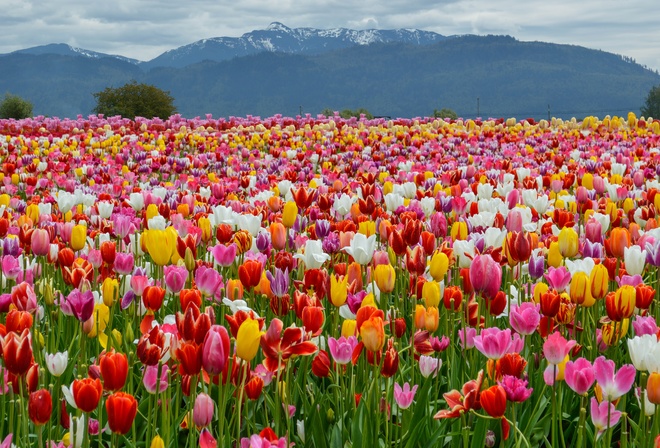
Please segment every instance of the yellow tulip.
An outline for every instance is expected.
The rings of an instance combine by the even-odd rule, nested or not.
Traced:
[[[606,267],[602,264],[597,264],[592,270],[589,278],[591,287],[591,294],[594,299],[601,299],[606,296],[609,290],[609,274]]]
[[[78,251],[85,247],[87,235],[87,230],[86,226],[78,224],[73,227],[71,235],[71,247],[74,251]]]
[[[560,251],[558,242],[552,242],[550,245],[548,255],[548,266],[551,266],[555,268],[559,268],[561,266],[563,258]]]
[[[27,206],[25,213],[35,225],[39,220],[39,209],[37,205],[35,204],[31,204]]]
[[[449,260],[447,256],[444,252],[438,251],[431,258],[429,270],[430,274],[435,281],[439,282],[444,279],[449,267]]]
[[[468,230],[466,222],[459,221],[455,221],[452,226],[450,233],[452,240],[456,241],[457,240],[463,240],[467,239]]]
[[[201,217],[198,221],[198,225],[199,227],[202,231],[202,242],[206,243],[210,240],[212,236],[212,232],[210,220],[206,217]]]
[[[298,213],[298,208],[295,202],[289,201],[285,203],[282,214],[282,223],[285,227],[289,228],[293,227],[297,217]]]
[[[537,283],[534,287],[533,294],[533,298],[535,303],[539,304],[540,302],[541,296],[546,293],[549,289],[548,285],[544,283]]]
[[[373,221],[364,221],[359,224],[358,233],[364,234],[364,235],[368,237],[374,234],[375,234],[376,229],[375,222]]]
[[[570,285],[570,296],[572,302],[587,307],[589,307],[595,304],[595,300],[591,294],[591,287],[588,274],[578,270],[572,277]]]
[[[238,331],[236,339],[236,353],[238,357],[248,362],[250,362],[256,355],[258,351],[262,334],[265,334],[259,330],[259,322],[251,318],[247,318],[241,325]]]
[[[575,256],[578,252],[578,234],[573,228],[569,227],[563,227],[558,236],[558,246],[559,252],[562,257],[571,258]]]
[[[147,206],[147,207],[145,212],[147,221],[159,215],[158,205],[152,203]]]
[[[393,291],[395,283],[396,278],[396,274],[395,270],[392,265],[388,264],[381,264],[375,267],[374,274],[376,284],[381,292],[385,293],[389,293]]]
[[[0,195],[0,206],[8,207],[11,199],[9,195],[5,193]]]
[[[164,448],[164,441],[161,437],[157,435],[152,440],[151,445],[150,443],[150,448]]]
[[[91,327],[91,331],[87,332],[88,337],[92,338],[97,336],[99,334],[104,332],[106,328],[109,321],[109,307],[102,303],[98,303],[94,305],[94,310],[92,316],[93,322]]]
[[[589,190],[593,190],[593,178],[594,180],[593,174],[589,173],[585,173],[582,178],[582,186]]]
[[[435,281],[428,281],[423,284],[422,291],[422,297],[427,307],[437,307],[440,302],[440,289],[439,284]]]
[[[103,302],[106,306],[110,307],[118,300],[119,292],[119,285],[117,280],[113,278],[108,277],[103,281],[102,288],[102,292]]]
[[[336,275],[331,275],[330,295],[330,299],[333,305],[337,307],[344,305],[347,299],[348,276],[343,276],[342,280],[338,280]]]
[[[163,266],[169,263],[176,248],[176,237],[173,238],[172,233],[167,230],[152,229],[148,230],[145,230],[142,237],[147,251],[156,265]]]
[[[345,319],[342,324],[341,335],[347,338],[351,336],[355,336],[356,334],[356,320],[352,319]]]
[[[361,307],[371,306],[377,308],[378,306],[376,302],[375,301],[375,297],[373,293],[368,293],[365,297],[361,303],[360,307],[363,308]]]

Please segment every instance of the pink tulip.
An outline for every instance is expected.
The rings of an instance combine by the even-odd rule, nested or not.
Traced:
[[[2,272],[5,277],[12,280],[16,280],[22,270],[17,258],[11,255],[6,255],[2,257]]]
[[[505,391],[507,396],[507,400],[513,402],[522,402],[528,399],[531,395],[533,391],[533,388],[528,388],[528,380],[519,378],[512,375],[504,375],[498,383]]]
[[[658,328],[655,318],[652,316],[648,316],[644,317],[640,315],[636,315],[635,319],[632,323],[634,330],[636,336],[649,335],[656,335]]]
[[[224,371],[230,352],[230,339],[225,327],[218,325],[213,325],[205,336],[202,359],[202,364],[206,372],[210,375],[217,375]]]
[[[411,390],[409,383],[407,381],[403,386],[403,388],[397,383],[394,384],[394,398],[396,402],[398,407],[402,409],[408,409],[412,403],[418,387],[418,385],[414,385]]]
[[[512,305],[509,316],[510,324],[513,329],[519,334],[524,336],[533,334],[538,326],[541,318],[540,311],[540,306],[531,302],[525,302],[520,305]]]
[[[150,278],[145,275],[133,275],[130,281],[130,285],[132,289],[136,296],[141,297],[144,291],[151,283]]]
[[[497,360],[501,358],[508,353],[513,341],[512,342],[511,330],[507,328],[504,330],[495,327],[491,327],[482,330],[480,335],[477,335],[474,339],[474,346],[485,356],[490,359]]]
[[[214,439],[211,433],[208,429],[204,428],[200,433],[199,441],[200,447],[201,448],[217,448],[217,443],[216,439]]]
[[[188,278],[188,272],[185,266],[169,265],[164,267],[165,284],[168,290],[175,294],[179,293],[183,288]]]
[[[486,297],[490,299],[494,298],[497,293],[500,289],[502,278],[502,267],[488,254],[475,256],[471,264],[469,271],[469,278],[474,290],[481,293]]]
[[[158,388],[158,392],[162,393],[168,388],[169,380],[169,367],[164,363],[160,368],[160,382],[158,379],[158,365],[151,365],[146,367],[145,373],[143,379],[143,383],[148,393],[155,394],[157,386],[156,387],[157,382],[159,383]]]
[[[615,426],[619,421],[621,416],[621,412],[616,410],[616,406],[608,401],[602,401],[599,405],[597,399],[592,396],[590,408],[592,421],[597,431],[596,439],[598,439],[607,429]],[[609,416],[609,422],[607,421]]]
[[[222,276],[215,269],[204,266],[199,266],[195,272],[195,281],[198,289],[201,291],[202,295],[208,298],[215,296],[217,292],[223,288]]]
[[[559,268],[555,268],[551,266],[548,268],[548,272],[545,275],[546,280],[547,280],[550,287],[556,289],[559,293],[565,291],[571,280],[571,275],[567,268],[563,266]]]
[[[459,339],[463,348],[468,349],[475,347],[474,340],[476,336],[476,329],[471,327],[467,327],[464,329],[459,329]]]
[[[0,444],[0,448],[10,448],[12,445],[11,441],[12,443],[13,434],[9,434]]]
[[[216,262],[223,267],[227,267],[232,265],[236,258],[237,250],[237,245],[233,243],[226,247],[224,244],[219,244],[209,249]]]
[[[36,256],[46,256],[50,249],[50,237],[48,231],[45,229],[40,229],[36,228],[33,232],[31,236],[31,247],[32,253]]]
[[[131,253],[127,253],[117,252],[116,254],[115,261],[113,266],[116,272],[121,275],[127,275],[132,273],[134,268],[134,255]]]
[[[213,418],[214,410],[214,403],[210,396],[202,392],[196,397],[193,410],[193,421],[196,426],[200,428],[205,427],[209,425]]]
[[[602,390],[603,400],[609,401],[613,401],[627,393],[631,388],[635,380],[636,370],[632,364],[624,365],[615,373],[615,361],[606,359],[604,356],[600,356],[593,362],[595,378]]]
[[[575,392],[580,395],[586,394],[593,384],[595,380],[594,370],[592,364],[585,358],[581,357],[574,361],[570,361],[566,363],[564,374],[566,384]]]
[[[548,337],[543,346],[543,352],[545,357],[550,364],[557,365],[563,362],[566,357],[571,350],[577,343],[575,340],[567,341],[559,332],[555,332]]]
[[[432,375],[435,377],[438,373],[442,364],[442,360],[431,356],[421,355],[419,359],[419,364],[420,372],[425,379]]]
[[[350,336],[348,339],[342,336],[338,340],[332,337],[328,338],[328,348],[333,359],[337,364],[344,365],[351,361],[352,354],[357,344],[357,340],[355,336]]]

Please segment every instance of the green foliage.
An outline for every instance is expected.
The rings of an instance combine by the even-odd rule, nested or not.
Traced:
[[[134,80],[121,87],[117,88],[106,87],[103,91],[92,94],[97,99],[97,104],[93,111],[96,113],[111,116],[119,115],[123,117],[133,119],[138,116],[146,118],[151,118],[158,117],[162,119],[167,119],[176,112],[174,105],[174,100],[168,91],[164,91],[152,85],[141,83],[140,85]]]
[[[444,108],[440,110],[434,109],[433,117],[438,118],[447,118],[452,119],[454,120],[458,118],[458,117],[457,113],[453,110],[448,108]]]
[[[644,105],[641,109],[641,114],[646,117],[660,118],[660,84],[652,88],[649,92]]]
[[[33,108],[32,103],[18,96],[7,93],[4,99],[0,104],[0,119],[20,119],[32,117],[33,113]]]
[[[352,118],[350,117],[355,117],[360,118],[361,115],[364,115],[366,119],[371,119],[374,117],[373,116],[367,109],[363,108],[359,108],[354,110],[349,109],[345,109],[340,112],[340,116],[345,119]]]

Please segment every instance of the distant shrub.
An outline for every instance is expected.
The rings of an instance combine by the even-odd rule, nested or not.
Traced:
[[[22,119],[32,117],[33,104],[28,101],[18,96],[7,93],[4,99],[0,104],[0,119]]]

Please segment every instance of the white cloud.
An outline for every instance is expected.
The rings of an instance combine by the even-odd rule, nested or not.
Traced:
[[[420,28],[444,34],[509,34],[520,40],[532,40],[579,45],[633,57],[639,62],[660,70],[660,34],[656,31],[660,20],[660,10],[646,0],[599,0],[536,2],[513,0],[495,2],[483,0],[446,0],[431,2],[420,0],[363,1],[343,0],[283,0],[276,2],[261,0],[230,1],[190,0],[183,2],[159,0],[120,0],[97,2],[86,0],[62,0],[55,2],[40,0],[0,0],[0,54],[32,46],[62,42],[92,50],[148,60],[167,50],[205,38],[223,36],[239,36],[252,30],[265,28],[275,20],[291,27],[345,28]]]

